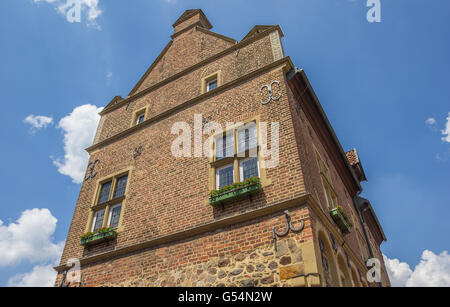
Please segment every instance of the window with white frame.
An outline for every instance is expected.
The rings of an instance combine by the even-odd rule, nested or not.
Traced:
[[[260,177],[259,170],[259,164],[257,156],[252,158],[250,158],[240,161],[239,165],[240,173],[240,177],[241,181],[244,181],[252,177]]]
[[[331,178],[329,170],[327,166],[318,152],[316,150],[316,156],[319,167],[319,169],[325,194],[327,205],[330,210],[335,208],[338,204],[337,199],[337,197],[331,182]]]
[[[258,145],[256,123],[252,122],[239,129],[237,135],[238,133],[238,153],[242,153],[252,149],[255,149]]]
[[[100,189],[99,202],[97,203],[101,204],[106,202],[109,201],[110,193],[112,185],[112,181],[108,181],[108,182],[102,184],[101,191]]]
[[[91,231],[94,232],[98,231],[99,229],[103,227],[104,217],[105,213],[105,209],[103,209],[95,212],[94,214]]]
[[[225,136],[216,138],[216,156],[217,160],[219,160],[225,158],[233,157],[235,153],[234,148],[234,132],[230,133],[228,132]]]
[[[115,205],[110,208],[107,226],[113,228],[118,228],[119,224],[122,207],[122,204],[117,204],[119,205]]]
[[[251,122],[228,131],[226,133],[215,138],[215,161],[212,162],[215,169],[215,188],[219,189],[226,186],[231,185],[235,182],[241,182],[252,177],[260,177],[260,164],[258,158],[258,142],[257,127],[255,122]]]
[[[234,182],[234,164],[230,164],[223,167],[218,168],[216,171],[216,188],[219,189],[233,184]]]
[[[218,83],[217,79],[215,79],[213,80],[208,82],[206,86],[206,91],[208,92],[213,90],[217,88],[218,87]]]
[[[122,209],[122,203],[125,198],[128,179],[128,173],[123,173],[104,181],[100,186],[98,194],[97,205],[93,207],[94,212],[90,229],[93,232],[97,232],[100,228],[105,227],[118,228]]]
[[[136,125],[138,125],[144,122],[145,118],[145,114],[142,114],[138,115],[136,122]]]

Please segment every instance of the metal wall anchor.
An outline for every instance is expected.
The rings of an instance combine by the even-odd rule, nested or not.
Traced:
[[[89,172],[85,180],[86,181],[90,179],[94,179],[96,177],[97,173],[94,173],[94,171],[96,164],[98,164],[100,162],[98,159],[93,162],[89,163],[88,167],[89,171]]]
[[[134,156],[133,154],[134,159],[136,159],[142,155],[143,148],[144,147],[140,146],[136,148],[135,149]]]
[[[286,237],[289,233],[291,231],[295,233],[299,233],[303,231],[305,224],[305,223],[302,219],[301,224],[298,228],[294,228],[292,224],[291,217],[289,211],[286,210],[284,213],[287,221],[286,224],[286,229],[282,232],[281,233],[276,230],[275,227],[272,228],[273,232],[273,239],[275,251],[277,251],[277,237]]]
[[[272,101],[279,101],[282,96],[282,95],[281,91],[278,97],[273,97],[273,90],[272,88],[275,84],[279,86],[280,88],[280,82],[278,81],[273,81],[273,82],[267,85],[263,85],[260,90],[261,94],[262,93],[264,88],[267,88],[268,92],[268,100],[266,101],[262,101],[260,102],[264,105],[268,104]]]

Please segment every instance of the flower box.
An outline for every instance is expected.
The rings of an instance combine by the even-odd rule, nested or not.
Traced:
[[[114,230],[110,230],[110,231],[99,233],[92,234],[92,235],[86,238],[82,238],[81,237],[80,244],[84,246],[88,246],[101,243],[110,241],[116,238],[118,233]]]
[[[350,230],[353,226],[348,220],[348,219],[343,210],[341,207],[336,207],[330,211],[330,214],[332,218],[344,235],[345,234],[349,234]]]
[[[241,187],[225,192],[215,196],[211,196],[210,199],[210,204],[213,205],[222,204],[230,202],[241,198],[247,196],[252,195],[260,191],[261,189],[261,184],[259,183],[254,183],[256,184],[252,184]]]

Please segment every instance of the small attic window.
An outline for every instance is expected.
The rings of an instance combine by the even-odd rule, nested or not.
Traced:
[[[138,115],[136,122],[136,125],[138,125],[144,122],[145,118],[145,113]]]
[[[217,71],[217,72],[202,78],[201,85],[201,93],[203,94],[212,91],[217,88],[221,85],[221,71]]]
[[[217,79],[215,79],[207,83],[207,92],[211,91],[217,88],[218,87],[218,83]]]
[[[143,123],[146,119],[147,108],[142,108],[144,109],[138,110],[138,111],[134,113],[133,119],[131,125],[132,126],[137,126]]]

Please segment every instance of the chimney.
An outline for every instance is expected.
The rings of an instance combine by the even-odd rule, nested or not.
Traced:
[[[210,30],[213,27],[201,9],[192,9],[184,12],[173,25],[174,29],[174,33],[173,37],[175,36],[184,30],[190,28],[197,26]]]

